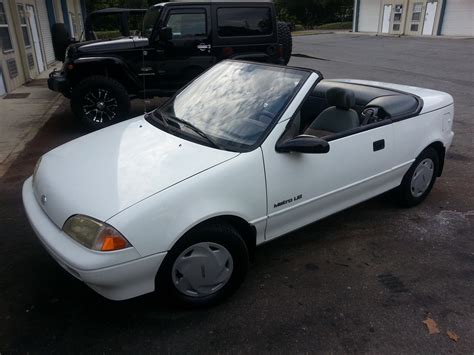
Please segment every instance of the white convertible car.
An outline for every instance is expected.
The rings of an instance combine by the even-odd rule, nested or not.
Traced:
[[[67,271],[105,297],[115,300],[127,299],[156,290],[181,303],[193,306],[211,305],[233,292],[243,282],[254,247],[387,191],[394,190],[399,201],[408,206],[416,205],[426,197],[442,170],[446,152],[452,142],[453,100],[449,94],[415,87],[357,80],[324,80],[319,72],[313,70],[225,60],[207,71],[153,112],[82,137],[57,148],[44,155],[23,187],[23,201],[30,223],[46,249]]]

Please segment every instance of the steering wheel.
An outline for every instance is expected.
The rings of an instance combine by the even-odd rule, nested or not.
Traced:
[[[266,124],[268,124],[274,119],[275,115],[274,113],[268,110],[264,109],[258,114],[258,118],[257,120]]]

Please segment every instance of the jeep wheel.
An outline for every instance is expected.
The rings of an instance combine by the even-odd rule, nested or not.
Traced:
[[[118,122],[126,118],[130,108],[130,101],[129,96],[125,88],[120,83],[113,79],[102,76],[93,76],[83,80],[73,88],[71,98],[71,106],[74,113],[86,128],[90,130],[97,130]]]
[[[285,66],[289,61],[291,57],[292,51],[292,38],[290,29],[288,25],[284,22],[282,22],[278,21],[277,25],[278,43],[283,46],[283,55]]]
[[[247,247],[242,238],[236,230],[230,226],[218,224],[214,224],[197,228],[181,238],[168,253],[160,269],[156,279],[156,287],[158,294],[166,296],[169,301],[188,307],[206,307],[216,304],[236,291],[244,279],[249,265],[249,257]]]

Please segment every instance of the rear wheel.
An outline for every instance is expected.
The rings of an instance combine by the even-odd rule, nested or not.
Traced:
[[[165,295],[169,300],[180,305],[190,307],[206,307],[216,304],[233,293],[240,285],[244,279],[248,268],[249,260],[248,251],[245,243],[236,230],[230,226],[214,224],[198,228],[180,239],[167,255],[157,276],[156,287],[158,292]]]
[[[434,148],[429,147],[422,152],[417,158],[405,175],[400,186],[395,191],[396,196],[401,205],[408,207],[417,205],[425,199],[431,190],[437,177],[439,165],[439,156],[437,152]]]
[[[129,96],[124,86],[115,80],[104,76],[93,76],[83,80],[73,88],[71,98],[71,106],[75,115],[88,130],[97,130],[105,127],[127,118],[130,108],[130,101]]]
[[[278,21],[277,26],[278,43],[283,46],[283,55],[285,66],[289,61],[291,57],[292,51],[292,39],[291,32],[289,27],[286,23]]]

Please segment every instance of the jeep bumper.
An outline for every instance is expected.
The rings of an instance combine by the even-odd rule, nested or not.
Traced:
[[[54,71],[49,74],[48,85],[48,87],[50,90],[62,93],[66,95],[70,92],[70,86],[69,81],[66,77],[64,72],[62,71]]]

